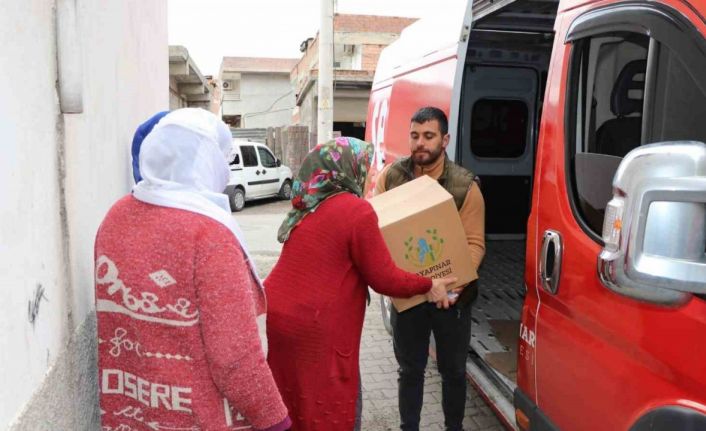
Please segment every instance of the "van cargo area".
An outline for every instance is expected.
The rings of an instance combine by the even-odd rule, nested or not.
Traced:
[[[474,17],[464,64],[456,155],[457,161],[479,177],[486,206],[486,255],[480,269],[480,292],[472,311],[472,329],[469,361],[497,384],[505,398],[510,399],[516,386],[517,350],[521,311],[525,295],[524,268],[526,226],[531,204],[535,152],[538,138],[538,129],[554,35],[552,29],[558,3],[543,1],[489,2],[480,1],[473,4]]]

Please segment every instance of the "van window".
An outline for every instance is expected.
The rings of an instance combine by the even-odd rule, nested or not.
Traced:
[[[651,126],[649,142],[659,142],[681,140],[694,140],[706,143],[706,91],[704,79],[704,71],[699,70],[701,77],[689,70],[677,55],[663,45],[659,49],[659,57],[656,76],[658,77],[655,83],[654,110],[651,121],[647,123]],[[696,49],[692,55],[700,55]]]
[[[471,150],[475,156],[487,158],[517,158],[524,154],[526,145],[528,121],[528,109],[524,101],[516,100],[486,99],[480,99],[473,105],[471,121]]]
[[[258,161],[255,149],[253,146],[241,146],[240,148],[243,160],[244,167],[254,167],[258,166]]]
[[[645,77],[649,40],[647,36],[629,33],[593,37],[578,41],[574,46],[569,90],[572,95],[568,111],[570,116],[570,132],[573,143],[572,178],[574,196],[578,213],[590,230],[597,234],[602,231],[605,207],[612,196],[612,179],[622,157],[642,142],[642,126]]]
[[[612,195],[612,180],[622,159],[629,151],[643,144],[680,140],[706,141],[706,80],[689,68],[669,47],[646,35],[630,33],[611,33],[574,41],[569,86],[569,101],[567,105],[571,182],[577,214],[598,239],[602,230],[605,208]],[[698,50],[692,49],[693,55],[701,55]]]
[[[275,157],[266,149],[262,147],[256,147],[259,154],[261,162],[263,167],[268,168],[274,168],[277,166]]]

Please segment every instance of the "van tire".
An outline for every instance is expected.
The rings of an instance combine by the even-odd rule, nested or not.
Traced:
[[[392,304],[390,298],[380,294],[381,313],[384,326],[389,335],[393,335],[393,329],[391,323]]]
[[[245,201],[245,194],[243,189],[239,188],[233,188],[227,193],[228,195],[230,206],[232,212],[237,212],[241,211],[244,207]]]
[[[282,185],[278,194],[279,198],[283,200],[290,200],[292,195],[292,184],[291,180],[286,179]]]

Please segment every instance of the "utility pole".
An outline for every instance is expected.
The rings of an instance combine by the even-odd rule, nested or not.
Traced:
[[[319,45],[318,96],[317,134],[319,143],[327,142],[333,138],[333,28],[334,0],[321,0],[321,19],[319,37]]]

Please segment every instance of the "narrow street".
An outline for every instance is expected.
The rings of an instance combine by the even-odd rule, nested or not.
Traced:
[[[391,338],[385,330],[380,315],[380,296],[372,292],[370,305],[367,310],[361,344],[360,361],[363,390],[363,416],[362,429],[366,431],[380,431],[395,430],[399,428],[397,408],[397,366],[393,351]],[[266,200],[248,203],[243,211],[234,214],[242,229],[261,276],[265,277],[277,260],[282,245],[276,241],[276,231],[290,206],[288,201]],[[441,379],[431,358],[426,372],[424,402],[421,424],[421,429],[425,431],[443,431],[443,414],[441,406]],[[503,429],[496,417],[473,388],[469,387],[464,424],[464,429],[468,431],[499,431]]]

